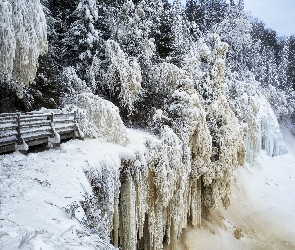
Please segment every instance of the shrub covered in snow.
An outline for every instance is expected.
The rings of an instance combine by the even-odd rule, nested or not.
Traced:
[[[118,108],[110,102],[92,94],[85,93],[78,96],[76,104],[78,108],[78,114],[79,118],[78,125],[79,127],[86,137],[95,138],[99,138],[105,141],[119,144],[126,145],[128,141],[126,133],[126,129],[120,117]]]
[[[230,108],[225,96],[221,96],[208,107],[207,122],[212,138],[212,150],[211,163],[209,166],[209,171],[203,175],[204,187],[204,205],[210,210],[215,208],[219,199],[221,199],[225,208],[227,208],[230,202],[231,185],[233,178],[233,172],[235,168],[244,164],[245,154],[245,149],[243,129],[231,108]]]

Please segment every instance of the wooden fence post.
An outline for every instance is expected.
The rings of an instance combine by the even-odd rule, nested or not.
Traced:
[[[74,123],[75,125],[74,126],[73,139],[76,139],[77,128],[77,124],[76,120],[77,116],[77,111],[74,111]]]
[[[50,120],[51,124],[50,123],[51,129],[50,133],[51,131],[51,138],[54,138],[55,137],[54,128],[54,113],[52,112],[50,116]]]
[[[20,112],[17,112],[17,145],[21,145],[22,143],[21,135],[21,131],[20,116]]]

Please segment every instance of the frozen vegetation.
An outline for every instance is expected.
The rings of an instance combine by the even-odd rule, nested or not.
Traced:
[[[21,0],[17,1],[6,0],[0,2],[0,22],[1,26],[0,33],[0,41],[1,45],[0,50],[0,59],[1,65],[0,78],[3,82],[5,78],[13,78],[20,83],[28,84],[34,80],[37,71],[38,57],[47,51],[47,26],[44,13],[39,0],[35,0],[25,4]],[[22,95],[22,84],[19,84],[18,94]]]
[[[267,176],[275,183],[273,174],[268,173],[266,164],[270,164],[270,171],[280,172],[274,165],[282,158],[282,179],[275,179],[283,186],[283,177],[295,178],[294,170],[287,165],[294,163],[293,139],[286,146],[281,131],[288,122],[283,134],[291,136],[295,102],[292,79],[292,38],[279,40],[259,22],[243,11],[243,1],[215,1],[213,5],[210,1],[188,1],[184,8],[179,0],[170,4],[163,0],[139,1],[112,1],[78,0],[69,2],[44,0],[24,1],[2,0],[0,4],[0,87],[22,97],[23,111],[46,105],[40,112],[76,111],[78,131],[85,140],[74,140],[61,144],[60,148],[24,155],[17,152],[0,156],[0,249],[121,249],[125,250],[169,248],[173,250],[179,249],[183,240],[190,232],[183,233],[188,226],[199,230],[208,240],[208,249],[213,249],[209,232],[221,231],[212,225],[214,221],[224,226],[226,238],[232,230],[237,239],[242,235],[242,225],[235,230],[225,220],[243,224],[231,209],[231,199],[236,209],[239,194],[248,207],[261,208],[274,205],[273,217],[280,212],[271,200],[265,200],[265,207],[258,202],[255,190],[264,187],[258,180]],[[247,242],[224,245],[226,249],[253,246],[248,233]],[[249,198],[240,193],[237,187],[241,183],[252,194]],[[288,179],[284,192],[288,198],[294,186]],[[286,206],[294,206],[283,197],[280,201]],[[217,214],[222,218],[223,211],[226,219],[215,220]],[[51,142],[59,141],[58,133]],[[267,196],[273,189],[263,190]],[[294,219],[287,208],[291,223]],[[282,228],[289,234],[291,227]],[[254,170],[259,164],[263,171]],[[189,239],[184,245],[191,248]],[[5,97],[0,103],[7,105]],[[289,236],[288,243],[295,244]]]

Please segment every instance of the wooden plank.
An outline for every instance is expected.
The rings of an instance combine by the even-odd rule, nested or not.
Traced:
[[[17,126],[16,124],[5,124],[7,125],[0,126],[0,131],[1,131],[16,130]]]
[[[5,116],[16,116],[16,113],[0,113],[0,117]]]
[[[22,144],[22,142],[20,130],[21,129],[20,124],[20,113],[17,113],[17,143],[18,145]]]
[[[16,116],[15,118],[11,119],[13,118],[9,119],[6,119],[0,120],[0,127],[2,123],[4,126],[6,124],[10,124],[8,123],[15,124],[16,122]]]
[[[64,132],[70,131],[68,132],[73,131],[75,131],[75,129],[72,125],[71,127],[64,127],[60,128],[62,127],[58,128],[55,128],[55,131],[59,133]]]
[[[70,116],[74,116],[74,113],[57,113],[56,112],[55,117],[61,117],[66,116],[66,117]]]
[[[30,115],[32,114],[27,114],[21,115],[22,120],[26,119],[35,118],[49,117],[50,115],[51,114],[46,114],[42,113],[40,114],[36,114]]]
[[[14,143],[16,143],[17,139],[16,136],[9,136],[11,137],[3,138],[0,140],[0,145],[3,146],[1,145],[6,145]]]
[[[69,133],[61,133],[60,136],[61,141],[62,140],[74,138],[74,131],[73,131]]]
[[[26,134],[22,136],[23,140],[28,141],[29,141],[41,138],[50,136],[51,134],[50,132],[46,131],[47,132],[36,134]]]
[[[70,118],[66,119],[62,119],[64,120],[59,119],[55,119],[54,122],[56,124],[65,123],[74,122],[74,118]]]
[[[39,127],[46,126],[50,126],[51,122],[48,120],[43,120],[41,121],[28,122],[26,123],[21,122],[21,128],[30,128]]]
[[[23,117],[20,118],[22,123],[34,122],[41,121],[45,121],[49,120],[49,116],[44,117],[46,116],[42,117],[32,117],[23,119]]]
[[[16,136],[17,135],[17,131],[10,130],[12,131],[6,131],[2,133],[0,133],[0,138],[3,138],[12,136]]]
[[[4,146],[0,146],[0,153],[5,153],[13,151],[15,151],[15,143],[11,143],[13,144],[9,144]]]
[[[32,135],[32,133],[45,132],[50,132],[51,127],[49,126],[40,126],[42,127],[28,128],[23,128],[21,129],[21,133],[22,135],[31,133]]]
[[[43,144],[48,143],[48,136],[46,137],[42,137],[32,140],[30,140],[26,141],[26,143],[30,148],[30,146],[34,146]]]

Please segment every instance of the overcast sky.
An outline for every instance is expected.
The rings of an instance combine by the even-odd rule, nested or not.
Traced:
[[[245,6],[245,10],[252,12],[253,16],[261,20],[265,23],[267,28],[271,28],[277,32],[279,36],[286,36],[295,35],[295,0],[244,0]],[[181,0],[184,5],[186,0]],[[173,0],[168,0],[171,2]]]
[[[261,20],[265,23],[267,28],[271,28],[278,32],[278,36],[288,36],[294,34],[295,36],[295,0],[244,0],[245,6],[245,10],[252,12],[253,16]]]

